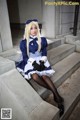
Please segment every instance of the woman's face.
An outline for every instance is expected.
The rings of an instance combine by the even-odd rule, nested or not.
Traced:
[[[35,36],[37,35],[38,30],[36,26],[37,25],[32,25],[31,29],[30,30],[30,35]]]

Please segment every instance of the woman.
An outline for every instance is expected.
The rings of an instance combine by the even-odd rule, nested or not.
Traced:
[[[23,75],[27,80],[30,80],[31,78],[40,85],[52,91],[52,92],[54,96],[54,100],[58,103],[58,107],[60,110],[60,117],[64,112],[63,98],[62,98],[57,91],[57,90],[54,85],[50,78],[50,76],[54,74],[55,72],[51,67],[47,59],[47,41],[45,37],[40,37],[39,27],[38,25],[38,21],[35,19],[32,20],[28,20],[26,23],[25,28],[24,38],[20,43],[20,48],[22,52],[23,59],[17,66],[17,68]]]

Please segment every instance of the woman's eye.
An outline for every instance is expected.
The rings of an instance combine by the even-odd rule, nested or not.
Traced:
[[[37,27],[34,28],[37,29]]]
[[[33,29],[32,27],[31,30]]]
[[[31,30],[36,29],[38,28],[36,27],[31,27]]]

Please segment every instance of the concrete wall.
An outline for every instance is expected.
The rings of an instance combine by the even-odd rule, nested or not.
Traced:
[[[0,36],[0,52],[2,52],[2,48],[1,41],[1,34]]]
[[[10,22],[13,23],[26,23],[24,22],[28,19],[36,18],[40,21],[38,22],[42,22],[42,11],[41,4],[41,0],[15,0],[17,1],[12,0],[8,0],[8,5],[10,17]]]
[[[73,31],[69,29],[72,28],[74,25],[74,19],[75,7],[73,6],[61,6],[60,11],[61,16],[60,19],[60,23],[61,33],[59,34],[68,34],[66,33],[71,34],[72,32]],[[79,13],[78,26],[78,31],[80,28],[80,11]]]
[[[60,10],[60,6],[56,6],[58,7],[55,7],[55,17],[56,21],[55,28],[55,32],[56,36],[61,34],[61,17]]]
[[[6,0],[0,0],[0,38],[2,47],[2,51],[8,50],[8,49],[12,48],[12,41],[10,27],[9,20],[7,7]]]
[[[42,21],[43,25],[42,23],[43,27],[43,35],[49,38],[54,38],[55,36],[55,6],[51,5],[52,6],[48,5],[45,5],[45,1],[43,0],[43,23]],[[52,1],[53,2],[56,0],[48,0],[51,2]]]
[[[42,19],[42,13],[41,4],[41,0],[18,0],[19,8],[20,22],[23,23],[27,20],[25,19],[29,19],[36,18],[39,20],[40,23]]]
[[[80,7],[79,9],[79,13],[78,24],[78,28],[80,31]]]
[[[53,36],[53,38],[59,35],[63,35],[72,34],[73,30],[70,30],[70,27],[71,29],[74,25],[74,20],[75,6],[68,6],[70,5],[66,6],[65,5],[63,6],[59,6],[49,5],[45,5],[45,4],[44,0],[43,1],[43,23],[42,21],[43,25],[43,34],[47,37],[52,38]],[[78,26],[78,30],[80,30],[80,11],[79,9],[79,13]],[[49,1],[53,2],[56,0],[46,0]]]
[[[8,9],[10,22],[13,23],[19,23],[20,22],[19,11],[18,0],[7,0]]]

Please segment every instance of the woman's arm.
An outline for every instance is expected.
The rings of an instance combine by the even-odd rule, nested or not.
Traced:
[[[47,44],[48,46],[47,41],[45,37],[42,37],[42,41],[41,50],[42,57],[41,60],[45,62],[47,59]]]

